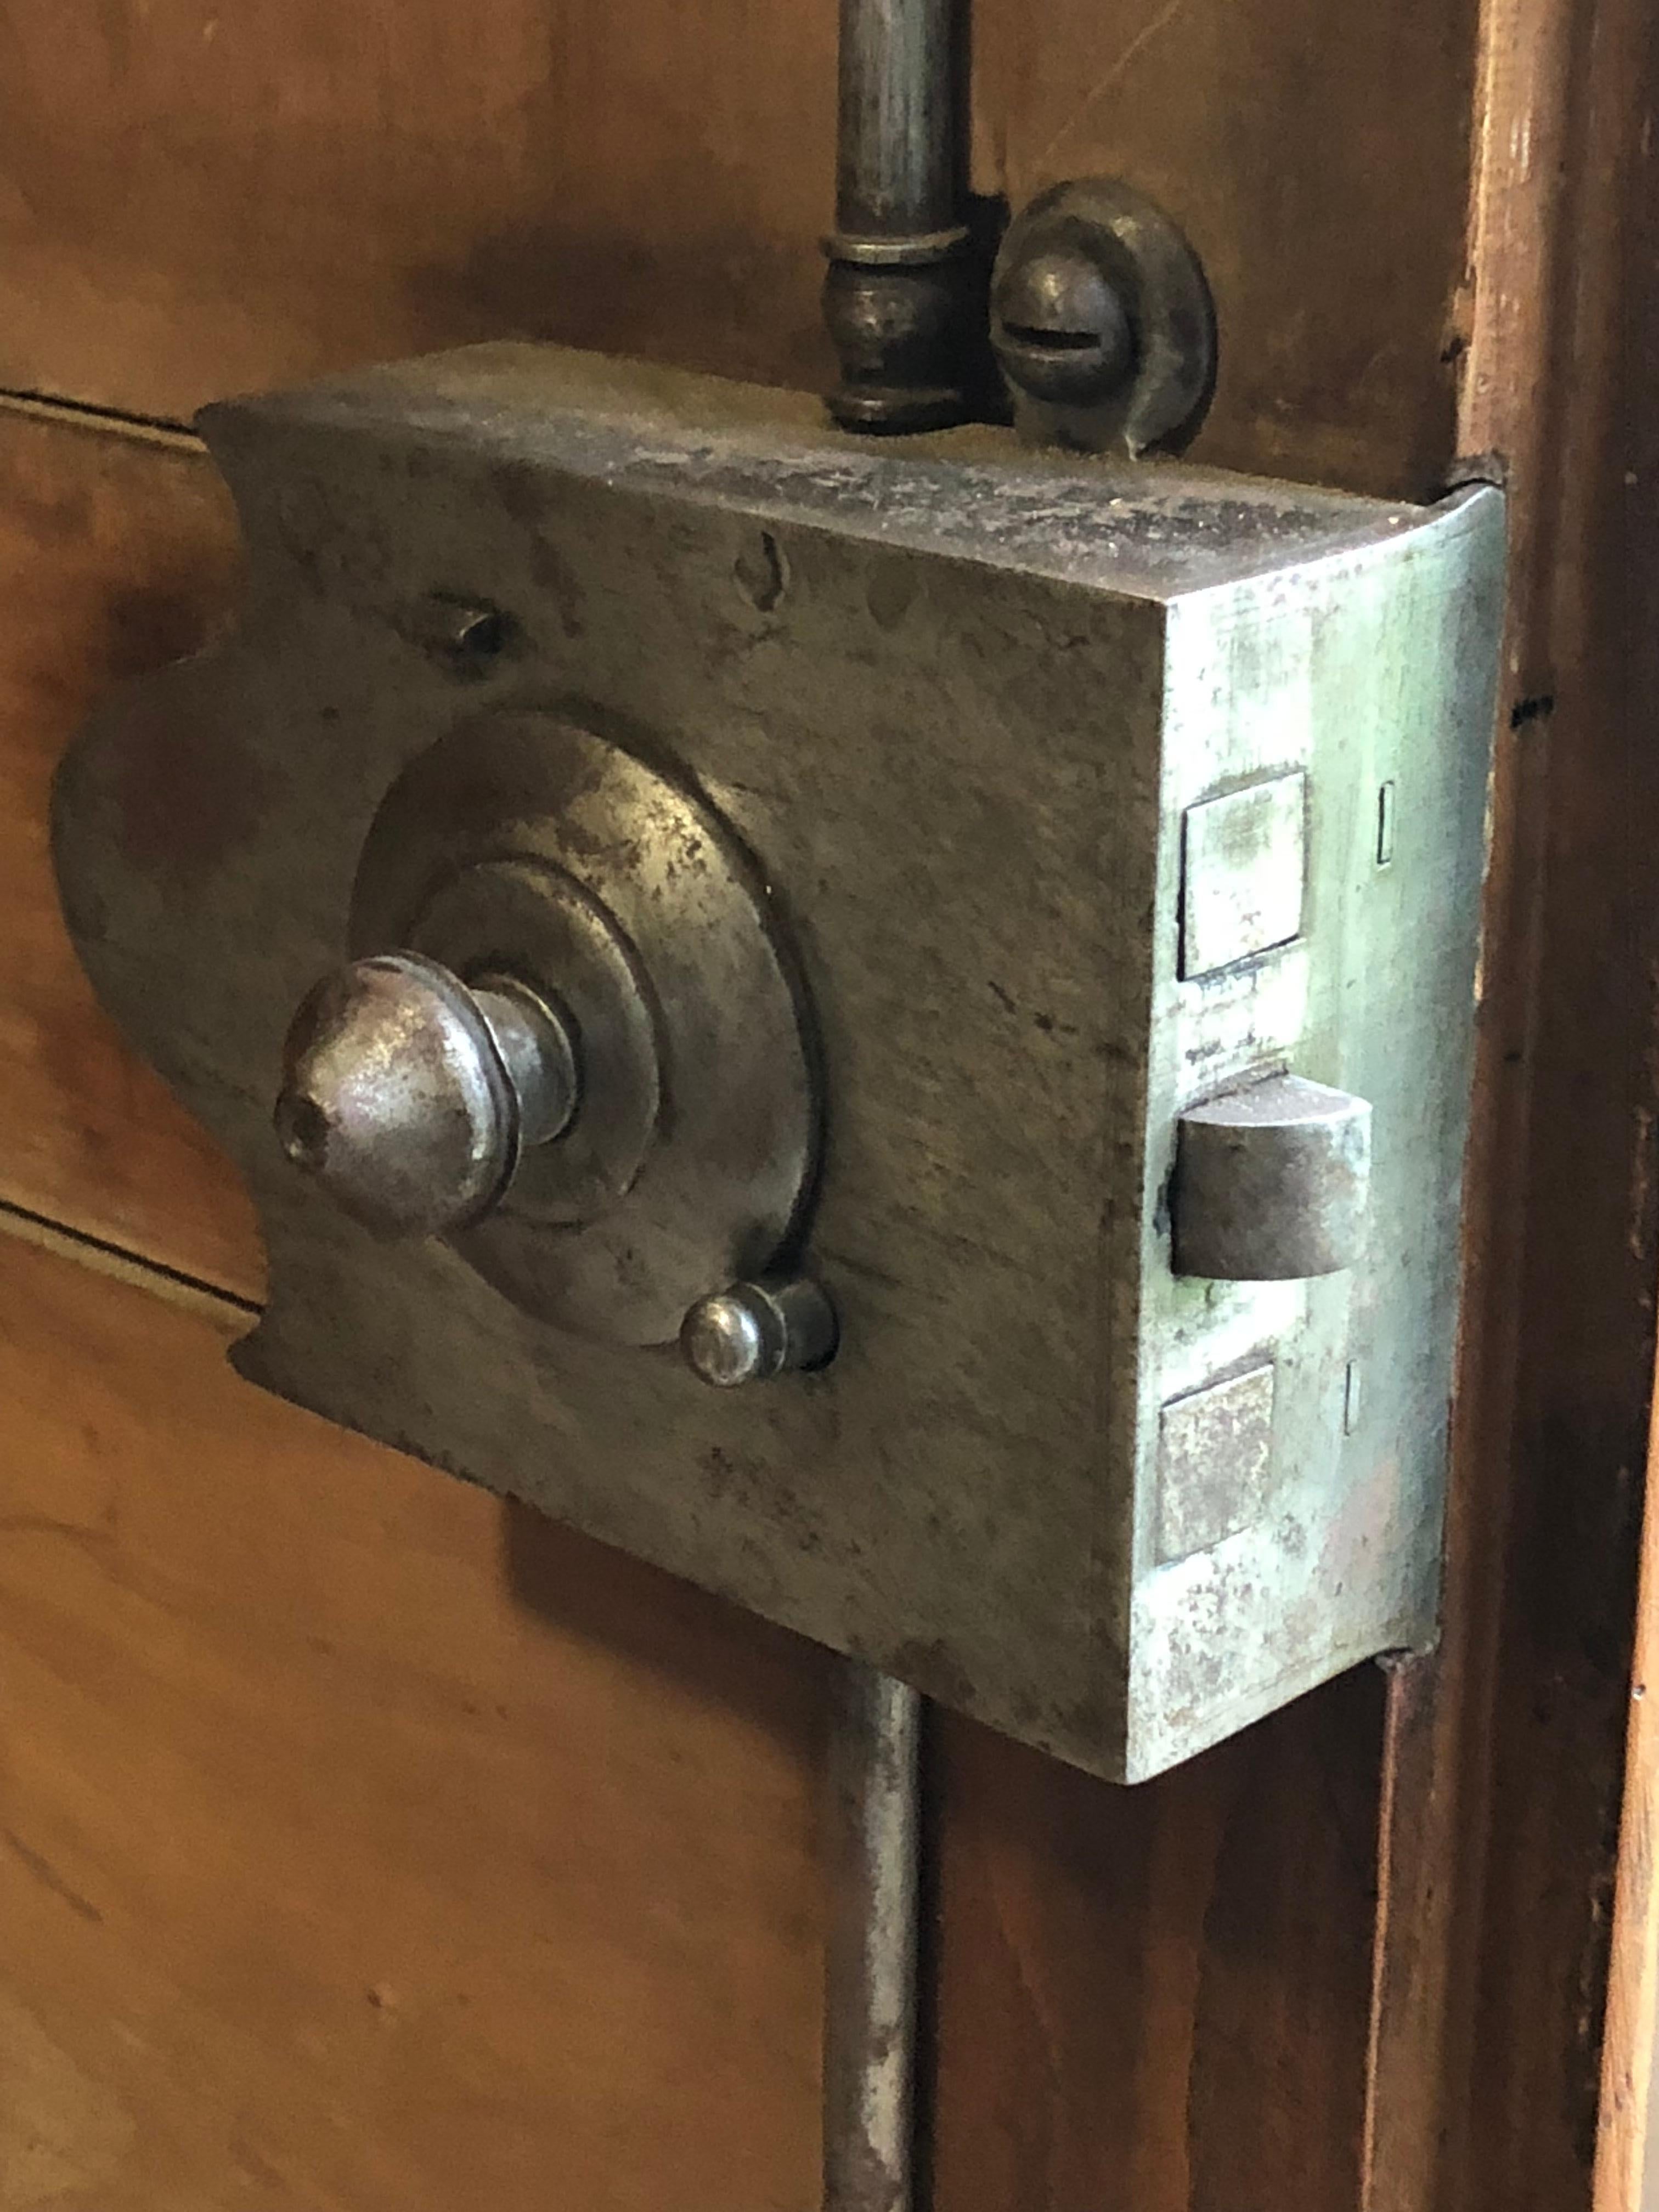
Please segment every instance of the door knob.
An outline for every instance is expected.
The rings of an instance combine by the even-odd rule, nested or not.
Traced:
[[[471,988],[438,960],[399,951],[359,960],[324,977],[302,1001],[288,1038],[275,1123],[287,1158],[320,1182],[346,1212],[381,1235],[439,1235],[480,1218],[501,1199],[526,1148],[551,1140],[569,1127],[580,1097],[575,1042],[568,1018],[528,986],[507,976],[489,976]]]
[[[357,960],[325,975],[300,1004],[286,1043],[274,1125],[287,1158],[320,1183],[346,1213],[383,1237],[446,1235],[483,1219],[503,1198],[526,1152],[568,1131],[581,1102],[574,1021],[525,981],[492,974],[470,985],[439,960],[403,951]],[[703,1381],[725,1389],[824,1364],[833,1356],[838,1330],[832,1303],[812,1279],[787,1276],[735,1283],[696,1299],[688,1310],[679,1336],[686,1363]]]
[[[816,1178],[821,1109],[809,1005],[768,889],[735,835],[701,794],[605,732],[562,714],[514,708],[467,718],[413,757],[384,794],[358,851],[345,915],[350,961],[312,986],[289,1026],[275,1117],[281,1149],[344,1213],[382,1238],[439,1237],[522,1310],[590,1340],[672,1345],[698,1302],[791,1268]],[[769,1323],[763,1351],[737,1381],[811,1364],[817,1355],[796,1328],[781,1358]]]

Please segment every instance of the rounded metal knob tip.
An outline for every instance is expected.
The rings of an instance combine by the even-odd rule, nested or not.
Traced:
[[[490,978],[473,989],[434,960],[403,951],[362,959],[324,978],[301,1004],[285,1046],[283,1081],[273,1119],[286,1158],[324,1185],[345,1212],[382,1236],[441,1234],[476,1220],[502,1196],[525,1146],[558,1134],[570,1121],[578,1095],[574,1045],[562,1022],[542,1000],[510,979]]]

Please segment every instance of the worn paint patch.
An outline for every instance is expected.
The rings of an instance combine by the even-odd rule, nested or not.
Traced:
[[[1278,776],[1188,806],[1183,822],[1181,973],[1187,980],[1206,975],[1296,939],[1301,932],[1306,871],[1306,778],[1299,773]]]
[[[1274,1367],[1269,1363],[1170,1402],[1163,1409],[1160,1424],[1157,1553],[1163,1564],[1212,1547],[1225,1537],[1260,1517],[1265,1508],[1272,1453]]]

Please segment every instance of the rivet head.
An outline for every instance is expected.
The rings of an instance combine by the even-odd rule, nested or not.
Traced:
[[[769,1379],[787,1370],[809,1370],[824,1365],[835,1352],[838,1333],[835,1310],[821,1285],[803,1276],[738,1283],[696,1301],[687,1313],[680,1334],[681,1351],[692,1370],[705,1382],[723,1389]]]
[[[776,1371],[775,1346],[769,1341],[765,1310],[744,1297],[741,1286],[701,1299],[690,1310],[681,1335],[681,1347],[689,1364],[702,1380],[726,1389],[763,1378]]]

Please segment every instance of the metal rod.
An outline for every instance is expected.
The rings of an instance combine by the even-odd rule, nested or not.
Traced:
[[[954,72],[951,66],[953,0],[842,0],[836,217],[837,232],[851,239],[893,240],[942,234],[958,224]]]
[[[962,419],[968,411],[969,298],[974,284],[966,223],[959,76],[963,0],[841,0],[836,222],[824,295],[825,321],[841,358],[842,380],[828,404],[843,427],[866,431],[915,430]]]
[[[921,1696],[881,1672],[849,1660],[842,1667],[829,1764],[828,1851],[830,1890],[823,2068],[823,2212],[912,2212],[919,1906]]]

